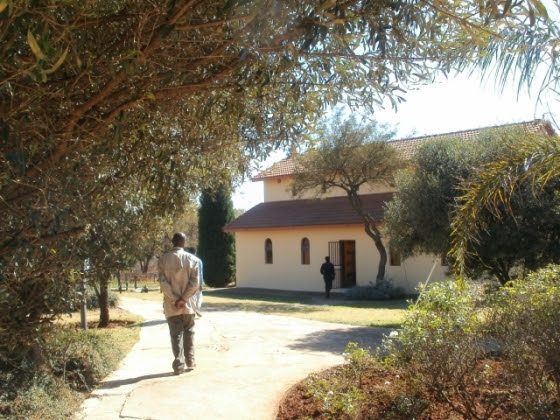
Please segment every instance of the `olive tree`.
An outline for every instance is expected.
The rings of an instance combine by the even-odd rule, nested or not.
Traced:
[[[392,202],[388,203],[385,215],[385,227],[393,245],[406,257],[426,253],[447,256],[452,247],[452,226],[457,210],[457,204],[465,193],[466,185],[477,181],[481,171],[503,157],[504,151],[541,135],[524,129],[493,129],[482,132],[476,140],[461,140],[453,138],[428,141],[419,148],[412,160],[414,170],[401,173],[396,178],[397,191]],[[509,205],[514,212],[504,212],[504,205],[478,212],[476,219],[469,228],[473,230],[479,225],[478,232],[469,245],[465,266],[472,278],[487,274],[505,285],[516,272],[525,269],[533,270],[553,261],[559,256],[555,244],[560,233],[560,226],[558,214],[560,201],[556,192],[558,182],[551,182],[547,187],[532,191],[529,185],[519,186],[519,190],[513,195]],[[503,213],[502,217],[495,217]]]
[[[519,263],[532,270],[557,262],[560,257],[560,251],[557,245],[560,238],[560,196],[558,192],[560,188],[560,141],[557,135],[528,134],[521,138],[517,138],[505,144],[502,154],[494,161],[484,166],[478,176],[466,185],[463,193],[459,198],[459,207],[451,225],[451,255],[455,258],[454,267],[459,276],[460,283],[471,273],[469,262],[474,260],[485,261],[477,245],[488,240],[488,229],[489,224],[508,225],[514,224],[516,228],[525,234],[513,244]]]
[[[292,194],[299,195],[305,192],[310,192],[318,196],[324,195],[334,189],[339,189],[345,192],[353,209],[357,212],[363,221],[365,232],[374,242],[380,257],[376,277],[377,284],[384,280],[387,255],[380,228],[381,220],[376,219],[363,204],[360,195],[360,189],[367,186],[386,185],[391,184],[395,171],[405,165],[397,151],[385,141],[395,135],[388,128],[375,122],[359,123],[353,116],[345,121],[340,114],[320,129],[321,139],[319,146],[308,151],[304,155],[293,157],[296,166],[292,187]]]

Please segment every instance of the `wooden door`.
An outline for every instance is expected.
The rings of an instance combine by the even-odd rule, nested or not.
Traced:
[[[345,240],[340,241],[342,262],[341,277],[341,288],[347,288],[352,287],[356,285],[356,266],[355,245],[355,241]]]

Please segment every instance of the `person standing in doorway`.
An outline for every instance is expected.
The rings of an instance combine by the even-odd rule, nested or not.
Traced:
[[[173,235],[172,242],[173,248],[159,259],[158,264],[159,279],[162,292],[164,313],[167,320],[170,333],[172,350],[174,357],[172,364],[173,371],[177,375],[185,372],[185,365],[188,370],[194,369],[195,365],[194,340],[195,312],[192,298],[199,289],[199,279],[198,264],[194,256],[186,252],[184,248],[186,237],[184,233],[178,232]]]
[[[335,277],[335,270],[334,266],[330,261],[330,256],[325,256],[325,262],[321,265],[320,272],[322,274],[325,285],[325,297],[328,298],[330,297],[330,291],[332,288],[332,284]]]

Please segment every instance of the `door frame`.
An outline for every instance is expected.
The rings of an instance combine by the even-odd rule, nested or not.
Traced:
[[[333,289],[348,288],[356,285],[356,240],[339,240],[337,241],[329,241],[328,245],[329,255],[331,261],[335,267],[335,278],[333,281]]]

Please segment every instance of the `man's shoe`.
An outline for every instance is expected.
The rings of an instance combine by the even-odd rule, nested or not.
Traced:
[[[174,373],[175,375],[179,375],[183,373],[184,373],[185,369],[184,367],[180,367],[175,369],[174,368]]]
[[[188,362],[187,365],[187,370],[193,370],[196,366],[196,364],[193,360],[192,362]]]

